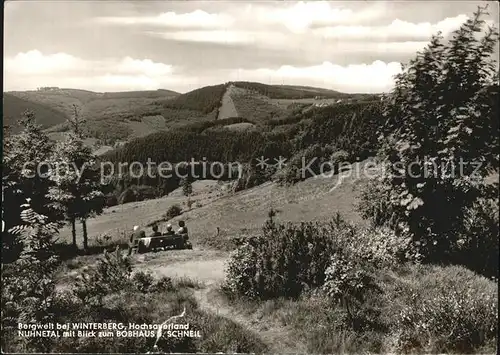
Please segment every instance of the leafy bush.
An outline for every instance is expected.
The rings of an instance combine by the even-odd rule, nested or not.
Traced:
[[[8,334],[17,334],[17,329],[18,323],[49,323],[55,321],[54,315],[52,311],[53,304],[57,295],[53,275],[53,271],[48,267],[46,263],[28,263],[16,262],[5,266],[2,272],[2,348],[9,348],[13,346],[19,347],[29,352],[40,350],[38,351],[48,352],[52,343],[51,339],[45,338],[22,338],[15,341]]]
[[[187,277],[181,277],[176,279],[174,285],[178,288],[185,288],[200,289],[204,287],[203,283],[195,279],[194,279]]]
[[[338,214],[327,223],[309,222],[296,225],[290,223],[284,224],[275,224],[272,213],[264,226],[261,235],[240,238],[238,248],[234,250],[227,266],[225,289],[230,295],[238,295],[250,298],[266,299],[277,297],[297,297],[304,290],[323,286],[325,281],[325,272],[329,267],[328,285],[324,286],[327,292],[334,294],[333,288],[340,279],[345,279],[343,275],[353,269],[354,273],[374,266],[388,268],[393,268],[405,262],[418,260],[418,255],[409,238],[398,236],[389,228],[358,227],[346,221]]]
[[[393,209],[389,200],[390,198],[390,185],[379,180],[370,179],[360,188],[360,198],[356,207],[362,218],[370,221],[372,225],[377,226],[387,225],[392,228],[395,228],[394,218],[395,216]]]
[[[174,289],[173,284],[171,278],[164,276],[157,280],[153,285],[151,289],[152,292],[163,292],[170,291]]]
[[[158,197],[158,193],[157,189],[151,186],[144,185],[140,185],[138,186],[134,186],[134,190],[136,197],[136,201],[141,201],[149,199],[154,199]]]
[[[402,238],[388,228],[358,227],[345,225],[345,228],[351,230],[347,237],[338,241],[338,247],[331,256],[331,262],[325,273],[325,280],[321,290],[331,299],[337,302],[344,308],[349,325],[353,331],[371,331],[384,326],[379,317],[380,310],[369,306],[373,299],[377,299],[381,291],[377,282],[377,274],[383,269],[398,269],[403,263],[418,261],[418,255],[413,247],[409,238]]]
[[[259,185],[265,182],[270,180],[272,175],[275,173],[275,169],[272,167],[268,167],[264,170],[258,167],[251,163],[244,165],[241,173],[239,177],[236,181],[233,186],[233,192],[236,192],[248,189]]]
[[[110,194],[106,196],[105,206],[106,205],[108,207],[112,207],[118,205],[118,199],[115,195],[111,194]]]
[[[153,285],[155,280],[154,279],[153,275],[151,273],[147,273],[143,271],[139,271],[139,272],[134,273],[131,280],[135,287],[141,292],[145,293],[149,291]]]
[[[344,301],[348,306],[347,302],[354,301],[362,303],[364,300],[364,295],[367,288],[374,287],[374,281],[370,272],[373,266],[360,259],[353,259],[351,255],[345,255],[345,253],[335,252],[332,256],[330,265],[325,272],[325,282],[322,287],[328,296],[336,300]]]
[[[1,316],[2,326],[2,349],[14,346],[29,352],[38,351],[49,352],[53,339],[32,337],[13,339],[9,334],[17,334],[17,323],[46,323],[55,322],[55,315],[52,309],[57,293],[55,288],[54,273],[58,265],[58,260],[55,255],[53,237],[57,232],[57,224],[48,221],[46,217],[35,212],[28,203],[22,205],[21,221],[23,225],[12,228],[10,232],[21,237],[23,248],[19,259],[10,264],[2,265],[2,285],[1,296],[2,312]]]
[[[498,278],[499,252],[499,208],[498,199],[496,201],[488,200],[480,200],[472,207],[467,210],[464,217],[465,223],[465,229],[458,240],[458,249],[456,257],[454,261],[459,264],[464,265],[475,271],[488,277],[492,276]],[[476,255],[481,257],[471,257]]]
[[[135,185],[126,189],[120,194],[117,201],[121,204],[140,201],[157,198],[159,194],[157,189],[151,186],[141,185]]]
[[[84,304],[88,306],[102,306],[106,296],[113,293],[124,291],[137,291],[144,293],[164,292],[174,290],[172,280],[168,277],[164,277],[157,279],[150,273],[142,271],[132,272],[132,266],[129,258],[123,256],[118,248],[112,253],[104,252],[104,256],[100,259],[94,268],[87,268],[82,274],[78,276],[73,289],[73,294]]]
[[[343,250],[351,257],[358,257],[362,260],[377,266],[391,269],[407,262],[420,262],[420,255],[409,237],[397,235],[394,231],[386,227],[357,227],[351,226],[354,232],[350,234],[350,240],[343,240]]]
[[[178,205],[177,204],[170,206],[165,215],[165,219],[168,220],[169,220],[182,214],[182,208]]]
[[[350,156],[348,152],[344,150],[337,150],[339,151],[335,151],[330,157],[330,160],[331,164],[335,167],[340,165],[340,164],[348,162],[350,160]]]
[[[114,253],[104,252],[104,257],[100,259],[97,265],[94,269],[89,269],[80,275],[77,279],[75,284],[74,293],[81,301],[83,304],[92,305],[102,305],[103,299],[107,294],[119,291],[129,286],[132,269],[130,259],[123,257],[118,247]]]
[[[386,173],[381,177],[377,192],[378,202],[367,201],[375,196],[364,195],[363,203],[367,204],[363,214],[379,224],[387,224],[399,234],[406,234],[412,237],[426,262],[453,263],[465,252],[464,245],[470,245],[468,260],[493,259],[485,249],[473,247],[467,240],[478,240],[469,233],[477,234],[468,225],[468,215],[480,199],[498,199],[498,186],[488,186],[483,178],[490,173],[490,167],[498,168],[498,135],[490,133],[498,131],[498,75],[493,54],[498,35],[495,29],[484,31],[484,9],[480,8],[475,15],[454,32],[451,39],[445,43],[441,36],[434,36],[427,48],[417,55],[397,78],[395,89],[386,103],[385,119],[388,123],[385,132],[387,138],[381,152]],[[466,259],[462,258],[462,263],[476,267]],[[484,231],[488,236],[497,233],[493,230]],[[487,270],[492,274],[499,270]],[[492,224],[487,221],[482,227]]]
[[[191,178],[182,178],[180,182],[180,187],[181,185],[183,195],[185,196],[189,196],[193,193],[193,189],[192,185],[193,179]]]

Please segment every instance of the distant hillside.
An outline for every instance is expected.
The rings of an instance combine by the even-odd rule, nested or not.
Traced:
[[[147,161],[148,157],[157,162],[162,161],[177,162],[204,157],[209,160],[226,163],[235,161],[246,162],[257,156],[275,157],[282,156],[289,158],[298,150],[303,149],[315,144],[332,144],[347,151],[353,155],[366,157],[372,154],[377,142],[377,132],[381,124],[381,108],[378,102],[359,102],[342,104],[326,107],[317,107],[306,112],[294,112],[285,117],[256,123],[242,117],[230,117],[217,120],[196,122],[174,130],[159,132],[133,140],[123,146],[106,154],[107,158],[115,162]]]
[[[236,117],[242,117],[254,123],[263,123],[273,120],[279,120],[284,118],[295,112],[300,112],[313,107],[325,107],[352,102],[372,101],[378,96],[365,94],[348,94],[326,89],[303,86],[277,85],[269,85],[252,82],[230,82],[227,90],[223,97],[222,104],[219,110],[219,118]]]
[[[222,98],[228,85],[222,84],[219,85],[203,87],[178,96],[176,98],[165,103],[165,107],[176,109],[198,111],[207,114],[215,110],[220,106]]]
[[[181,94],[170,90],[160,90],[99,93],[85,90],[53,88],[42,88],[41,90],[19,91],[4,93],[9,98],[4,103],[4,111],[15,117],[20,115],[25,109],[32,108],[50,132],[62,132],[68,129],[64,123],[67,117],[71,117],[75,111],[73,105],[77,106],[80,115],[87,120],[89,134],[103,143],[113,145],[115,142],[149,134],[167,128],[166,118],[161,115],[165,110],[163,106],[163,102]],[[36,107],[42,107],[50,109],[50,116],[55,116],[51,119],[46,119],[45,111]]]
[[[116,92],[106,92],[101,95],[100,99],[109,99],[113,98],[117,99],[122,98],[157,98],[174,97],[180,95],[180,93],[171,90],[159,89],[158,90],[140,91]]]
[[[158,99],[163,99],[175,97],[180,94],[167,90],[144,91],[114,92],[99,93],[95,92],[75,89],[54,89],[48,90],[17,91],[8,93],[22,99],[46,105],[51,107],[69,116],[73,114],[73,105],[77,105],[82,112],[87,118],[94,119],[102,119],[109,118],[109,115],[119,115],[128,114],[130,116],[137,112],[142,108],[150,106]]]
[[[22,99],[13,95],[8,93],[3,93],[3,125],[10,128],[12,133],[17,133],[20,129],[17,125],[17,121],[25,110],[35,111],[37,123],[46,128],[65,122],[66,116],[61,112],[47,105],[42,104]]]
[[[343,98],[352,96],[352,95],[326,89],[303,86],[279,85],[269,85],[260,83],[252,82],[237,81],[231,83],[237,87],[250,90],[266,96],[272,99],[298,99],[313,98],[319,96],[326,98]]]
[[[287,106],[281,106],[276,102],[275,102],[269,97],[255,91],[238,87],[234,85],[230,85],[228,91],[237,116],[246,118],[255,123],[263,122],[284,117],[288,114]],[[225,101],[230,101],[227,97]]]
[[[78,89],[44,88],[38,90],[7,92],[8,99],[4,101],[4,111],[12,118],[20,115],[24,109],[33,107],[43,124],[53,133],[63,132],[69,129],[64,123],[66,117],[71,117],[74,113],[74,105],[78,108],[79,114],[87,120],[88,134],[100,144],[113,146],[118,142],[124,142],[134,138],[145,136],[156,132],[179,128],[188,125],[235,117],[243,118],[247,124],[243,125],[248,128],[252,124],[258,126],[268,121],[284,119],[294,112],[303,111],[313,106],[324,106],[335,105],[342,101],[361,101],[374,95],[353,95],[325,89],[303,86],[279,85],[268,85],[259,83],[239,81],[204,87],[182,94],[169,90],[159,90],[100,93]]]

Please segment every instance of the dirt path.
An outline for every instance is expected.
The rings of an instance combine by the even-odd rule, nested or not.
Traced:
[[[216,290],[224,278],[224,266],[228,256],[220,252],[211,250],[193,250],[191,256],[189,251],[180,251],[176,253],[162,253],[151,260],[141,259],[145,256],[138,256],[138,268],[154,272],[158,275],[173,277],[186,277],[203,282],[204,288],[195,291],[194,295],[201,309],[227,318],[249,330],[255,332],[269,348],[269,353],[306,353],[305,347],[294,340],[289,329],[280,325],[271,324],[256,317],[236,309],[227,303],[222,297],[218,296]]]
[[[200,308],[231,320],[258,335],[263,342],[268,346],[268,353],[306,353],[307,350],[303,344],[298,344],[294,339],[290,329],[276,324],[270,324],[264,320],[258,320],[255,316],[249,315],[232,307],[224,300],[217,296],[213,287],[208,287],[195,291],[195,296]]]

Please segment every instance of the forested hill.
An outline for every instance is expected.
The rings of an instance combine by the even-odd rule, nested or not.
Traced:
[[[9,93],[3,93],[3,126],[9,127],[11,133],[18,133],[21,129],[17,123],[22,114],[26,110],[30,110],[36,113],[36,122],[46,128],[48,128],[62,123],[66,121],[66,115],[63,113],[51,107],[51,106],[20,98]]]
[[[133,140],[123,146],[105,154],[102,158],[117,162],[147,161],[148,158],[156,162],[164,161],[175,162],[205,158],[209,160],[225,162],[237,161],[247,162],[254,157],[262,156],[275,157],[281,156],[289,157],[299,150],[315,144],[330,144],[349,152],[354,156],[368,156],[375,151],[377,131],[381,124],[381,108],[378,101],[340,104],[336,106],[318,107],[303,112],[299,110],[280,120],[272,120],[256,125],[256,129],[249,131],[236,131],[226,128],[236,123],[249,122],[242,118],[232,118],[188,125],[171,131],[160,132]]]
[[[4,121],[11,125],[26,108],[34,111],[38,121],[52,133],[51,137],[55,137],[69,128],[64,123],[67,117],[73,117],[75,106],[81,116],[86,119],[87,132],[90,138],[97,140],[100,145],[113,146],[117,143],[122,143],[138,137],[161,131],[165,131],[194,124],[202,124],[222,118],[238,118],[244,121],[236,122],[232,129],[243,130],[253,128],[254,124],[285,118],[299,107],[336,105],[339,101],[362,100],[371,100],[375,96],[362,94],[347,94],[327,89],[288,85],[268,85],[260,83],[238,81],[203,87],[183,94],[168,90],[159,90],[99,93],[85,90],[56,88],[42,88],[38,90],[9,92],[4,94]]]

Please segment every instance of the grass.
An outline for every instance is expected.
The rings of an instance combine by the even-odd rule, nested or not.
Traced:
[[[61,269],[56,281],[59,285],[56,292],[59,296],[54,301],[56,309],[65,311],[58,314],[57,322],[62,323],[79,321],[88,322],[159,324],[185,309],[185,316],[176,323],[190,323],[190,330],[199,331],[201,338],[170,338],[164,335],[158,343],[159,349],[169,352],[198,352],[209,353],[224,352],[264,353],[267,348],[258,335],[229,319],[201,310],[192,291],[204,287],[201,283],[187,278],[173,279],[170,288],[155,291],[139,290],[127,286],[123,289],[106,294],[102,304],[92,306],[84,305],[80,306],[71,291],[73,282],[85,263],[82,259],[66,264],[66,269]],[[142,353],[152,351],[155,337],[118,337],[82,337],[57,339],[51,343],[51,339],[46,340],[51,352],[103,352],[116,353],[133,351]],[[2,347],[10,352],[23,351],[29,352],[30,348],[17,335],[17,331],[12,330],[12,335],[2,341]],[[10,330],[5,330],[5,335]]]
[[[166,222],[164,215],[171,206],[178,205],[182,206],[187,200],[180,188],[168,194],[169,196],[156,199],[129,203],[115,206],[105,209],[102,215],[88,220],[87,224],[89,236],[89,246],[99,248],[105,246],[112,247],[118,244],[126,244],[134,225],[138,225],[146,229],[147,234],[150,232],[149,227],[156,223],[160,223],[160,230],[165,227]],[[227,185],[219,185],[215,180],[206,180],[193,182],[193,194],[191,198],[195,206],[198,203],[204,206],[210,206],[210,201],[220,198],[219,194],[227,193]],[[61,242],[67,244],[71,243],[71,230],[69,225],[61,229],[58,237]],[[77,235],[79,239],[82,233],[80,224],[77,224]],[[98,242],[100,238],[102,240],[105,235],[110,238],[103,244]],[[182,217],[178,217],[168,222],[174,224]],[[192,211],[199,209],[195,207]]]
[[[312,178],[288,188],[280,187],[273,183],[268,183],[224,197],[214,201],[209,205],[186,213],[182,216],[189,224],[195,240],[210,246],[225,249],[232,248],[232,238],[237,235],[246,234],[253,234],[259,231],[267,218],[267,211],[271,208],[280,209],[277,220],[296,222],[314,220],[325,220],[329,218],[337,211],[341,213],[349,220],[359,223],[364,223],[355,210],[357,192],[355,188],[355,181],[347,179],[337,188],[331,192],[329,191],[338,177],[331,178]],[[220,228],[221,232],[219,236],[214,235],[216,227]]]
[[[205,287],[204,283],[198,280],[189,277],[183,276],[185,277],[180,277],[174,280],[174,283],[173,283],[176,288],[188,288],[197,290],[201,289]]]
[[[222,289],[218,291],[216,297],[222,298],[239,312],[244,312],[247,317],[266,323],[291,328],[293,336],[306,344],[307,352],[320,354],[331,353],[390,353],[413,352],[436,353],[496,353],[496,340],[486,328],[497,324],[497,312],[493,310],[483,312],[481,307],[497,304],[483,299],[489,297],[497,300],[498,294],[495,283],[461,267],[450,266],[446,267],[434,266],[405,265],[393,271],[380,270],[378,276],[378,284],[383,293],[375,293],[368,298],[364,307],[358,310],[357,316],[372,318],[375,325],[372,329],[355,330],[346,323],[346,313],[345,309],[321,293],[306,293],[297,300],[279,298],[266,301],[253,301],[242,298],[227,298]],[[434,309],[430,308],[426,313],[419,313],[423,317],[422,321],[430,327],[435,324],[435,328],[428,328],[426,332],[418,329],[407,329],[402,320],[404,310],[419,312],[424,305],[438,303]],[[458,299],[471,305],[457,313],[451,310],[453,292],[458,292]],[[416,293],[423,297],[416,302],[411,297]],[[483,338],[467,332],[484,332]],[[445,299],[440,303],[436,301],[441,293]],[[406,345],[408,335],[415,337]],[[411,326],[418,326],[419,320],[414,320]],[[461,341],[457,341],[458,334],[465,338]],[[450,331],[457,335],[450,337]],[[456,316],[453,322],[449,322]]]

